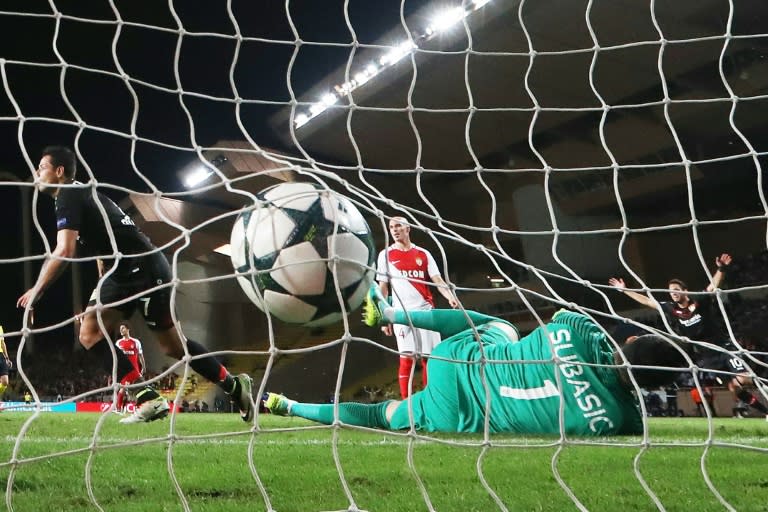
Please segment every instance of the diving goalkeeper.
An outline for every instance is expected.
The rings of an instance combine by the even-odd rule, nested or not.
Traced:
[[[439,310],[407,312],[414,327],[439,331],[445,340],[432,353],[427,387],[403,401],[392,400],[376,404],[339,403],[339,420],[346,424],[395,430],[411,428],[432,432],[484,432],[487,415],[489,432],[536,434],[600,435],[635,434],[642,432],[641,415],[621,354],[615,351],[600,328],[585,316],[562,310],[556,313],[551,321],[518,341],[517,330],[506,321],[472,311]],[[670,369],[631,369],[640,387],[654,388],[671,382],[687,364],[680,350],[671,343],[656,335],[644,335],[622,348],[623,355],[631,365],[660,366]],[[275,414],[296,416],[326,424],[334,422],[334,404],[310,404],[297,402],[277,394],[269,393],[264,396],[264,406]],[[391,308],[374,285],[366,298],[363,321],[370,326],[385,323],[406,323],[405,312]],[[479,335],[480,344],[466,319],[471,319]]]

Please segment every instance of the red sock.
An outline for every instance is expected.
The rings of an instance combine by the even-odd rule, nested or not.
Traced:
[[[125,391],[124,389],[120,389],[117,393],[116,404],[115,410],[119,412],[122,411],[123,405],[124,407],[125,395]]]
[[[423,360],[422,358],[422,382],[424,389],[427,385],[427,365],[428,361],[425,357]]]
[[[398,376],[401,395],[403,399],[410,397],[409,381],[411,372],[413,365],[413,359],[408,357],[401,357],[400,359]]]

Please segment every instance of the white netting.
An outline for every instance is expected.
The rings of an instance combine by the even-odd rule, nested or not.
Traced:
[[[45,144],[70,144],[81,162],[79,180],[116,200],[173,261],[175,320],[188,337],[203,342],[235,372],[251,372],[258,383],[254,396],[271,389],[305,401],[388,398],[396,391],[396,352],[388,339],[358,325],[355,313],[336,326],[310,330],[286,326],[257,311],[238,288],[228,258],[214,251],[227,243],[234,219],[261,189],[281,181],[314,181],[346,195],[367,215],[379,249],[390,243],[387,220],[399,214],[411,221],[413,241],[430,249],[463,307],[503,317],[528,332],[564,306],[594,318],[618,344],[636,327],[669,332],[666,317],[625,298],[606,283],[611,276],[625,277],[629,288],[663,301],[669,277],[679,277],[701,291],[712,281],[715,256],[727,251],[735,256],[724,287],[712,293],[727,332],[752,377],[765,376],[767,205],[763,188],[768,78],[765,69],[768,6],[759,1],[693,0],[666,2],[466,0],[462,2],[395,1],[173,2],[140,5],[134,1],[6,3],[0,9],[0,132],[3,138],[0,184],[8,234],[0,265],[7,291],[4,328],[16,365],[6,397],[21,398],[28,387],[35,412],[13,423],[0,459],[8,510],[24,509],[40,464],[72,459],[82,487],[80,506],[104,511],[112,505],[99,489],[104,458],[121,459],[129,448],[164,447],[162,457],[136,469],[156,468],[168,486],[146,492],[173,495],[170,507],[221,509],[224,494],[270,510],[294,508],[273,471],[273,450],[292,445],[327,446],[328,458],[286,470],[296,495],[319,495],[302,503],[313,509],[469,509],[461,494],[440,486],[450,478],[434,470],[455,452],[472,448],[467,478],[481,488],[482,507],[503,510],[653,506],[679,508],[701,494],[727,510],[755,507],[754,492],[765,492],[759,469],[746,473],[748,501],[722,475],[716,451],[725,448],[732,462],[749,455],[756,467],[765,467],[766,445],[763,435],[714,422],[713,413],[731,415],[732,396],[723,389],[701,407],[708,419],[702,435],[671,434],[602,439],[430,436],[412,431],[352,439],[348,428],[334,425],[325,439],[296,438],[315,430],[256,421],[246,427],[232,414],[202,434],[175,415],[152,434],[120,432],[107,412],[77,436],[36,434],[59,393],[63,410],[89,399],[109,404],[116,388],[97,380],[96,364],[77,347],[77,316],[97,282],[92,258],[80,258],[38,305],[34,325],[30,310],[13,310],[17,296],[34,284],[35,272],[56,246],[50,203],[34,189],[32,175]],[[607,506],[578,480],[580,448],[611,449],[628,458],[623,485],[634,486],[638,502],[614,500]],[[178,402],[199,400],[229,410],[214,386],[193,382],[190,364],[164,359],[147,329],[135,325],[157,385]],[[232,490],[202,497],[185,464],[221,472],[211,452],[195,462],[184,447],[203,450],[219,443],[242,461]],[[673,492],[651,470],[654,449],[672,449],[698,448]],[[509,489],[503,457],[516,455],[515,468],[527,465],[522,454],[539,455],[542,468],[515,474],[516,485],[530,487],[547,478],[552,500],[528,501]],[[347,442],[371,460],[408,473],[403,481],[386,472],[377,495]],[[301,477],[331,467],[334,489],[325,494]],[[387,501],[388,485],[413,488],[402,503]],[[694,412],[683,387],[676,392],[681,411]],[[709,388],[695,371],[692,387],[703,394]],[[405,448],[391,462],[381,450]],[[765,385],[757,378],[757,398],[767,400]],[[8,411],[21,407],[16,399],[5,403]],[[43,498],[33,508],[55,506]]]

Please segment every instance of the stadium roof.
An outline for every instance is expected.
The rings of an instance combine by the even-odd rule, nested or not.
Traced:
[[[485,223],[477,207],[487,209],[488,193],[479,176],[496,197],[506,229],[519,228],[511,198],[517,187],[546,183],[556,207],[569,214],[603,214],[617,210],[611,157],[622,167],[621,193],[624,203],[656,211],[655,201],[665,199],[669,209],[687,210],[687,179],[705,184],[699,194],[719,194],[729,182],[735,186],[755,183],[753,161],[733,126],[765,150],[767,71],[764,61],[768,44],[761,21],[768,17],[768,4],[756,1],[737,4],[729,27],[729,3],[712,0],[656,3],[654,12],[646,3],[610,1],[587,5],[581,2],[525,2],[520,13],[520,3],[496,0],[483,5],[450,29],[423,40],[418,39],[434,13],[425,8],[407,20],[410,36],[400,25],[372,44],[349,45],[348,58],[299,98],[296,107],[287,106],[270,120],[293,157],[335,171],[344,179],[359,180],[359,169],[366,169],[365,180],[398,205],[432,214],[424,196],[448,222],[472,225]],[[296,117],[372,62],[377,62],[405,40],[416,41],[419,47],[357,87],[298,128]],[[243,199],[220,187],[183,198],[198,209],[201,203],[222,205],[205,215],[220,214]],[[245,176],[259,169],[250,163],[269,160],[260,154],[228,156],[227,176]],[[229,238],[228,223],[219,221],[202,230],[211,235],[192,253],[201,255]],[[685,173],[678,143],[693,164]],[[253,192],[266,183],[257,175],[250,186]],[[726,175],[717,166],[744,169]],[[544,165],[567,171],[548,174]],[[252,145],[241,143],[232,147],[247,151]],[[150,211],[134,197],[140,212]]]

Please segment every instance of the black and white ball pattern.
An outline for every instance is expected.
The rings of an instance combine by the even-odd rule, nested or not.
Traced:
[[[374,277],[375,248],[371,231],[363,216],[350,200],[335,192],[311,183],[288,182],[271,187],[256,195],[260,202],[254,209],[240,213],[234,225],[231,236],[231,259],[240,285],[252,302],[262,310],[287,323],[319,326],[333,323],[360,306]],[[341,293],[340,301],[336,288],[336,281]]]

